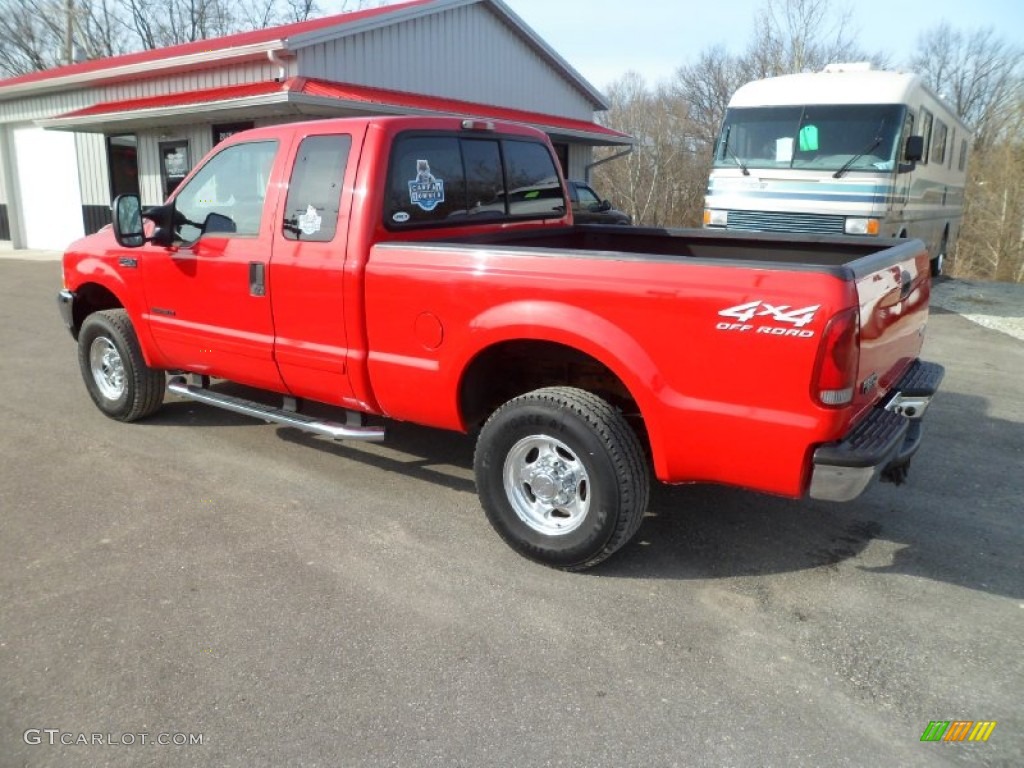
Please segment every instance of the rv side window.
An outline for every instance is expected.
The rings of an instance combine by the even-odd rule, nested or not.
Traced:
[[[927,164],[929,161],[930,150],[929,152],[932,130],[933,116],[931,112],[922,107],[921,112],[921,135],[924,140],[924,155],[921,160],[921,164]]]
[[[968,147],[966,139],[962,139],[960,147],[959,168],[960,172],[965,170]]]
[[[942,120],[935,120],[932,141],[931,150],[929,154],[933,161],[940,165],[945,163],[946,144],[948,128]]]

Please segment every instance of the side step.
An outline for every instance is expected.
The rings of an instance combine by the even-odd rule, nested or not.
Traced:
[[[386,435],[383,427],[352,426],[335,422],[319,420],[299,413],[212,391],[198,386],[190,385],[184,376],[176,375],[169,379],[167,389],[178,396],[269,422],[280,424],[338,440],[382,441]]]

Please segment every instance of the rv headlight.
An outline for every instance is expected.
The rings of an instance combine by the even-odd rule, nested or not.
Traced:
[[[845,222],[845,233],[852,235],[877,235],[879,232],[879,220],[872,218],[847,218]]]
[[[705,209],[704,214],[704,222],[705,226],[712,226],[723,227],[727,226],[728,211],[724,210]]]

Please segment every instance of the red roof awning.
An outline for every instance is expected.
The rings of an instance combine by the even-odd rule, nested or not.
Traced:
[[[398,113],[454,114],[477,118],[506,120],[536,126],[551,134],[577,138],[595,144],[632,144],[632,137],[590,121],[454,99],[345,83],[296,77],[283,82],[263,82],[176,93],[159,96],[101,103],[39,122],[49,128],[106,132],[123,131],[131,125],[195,122],[204,112],[221,119],[243,112],[248,116],[289,113],[322,116],[353,114]]]

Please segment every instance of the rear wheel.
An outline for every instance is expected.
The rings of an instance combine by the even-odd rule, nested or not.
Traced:
[[[143,418],[157,411],[162,405],[165,387],[165,376],[163,371],[150,368],[146,365],[133,327],[124,309],[95,312],[83,322],[78,339],[80,368],[87,389],[96,406],[106,415],[116,420],[128,422]]]
[[[935,258],[931,259],[930,266],[931,275],[934,277],[940,276],[943,272],[945,258],[948,247],[948,230],[943,235],[939,245],[938,252]]]
[[[491,525],[513,549],[532,560],[567,570],[581,570],[597,564],[626,544],[638,530],[649,498],[650,477],[641,443],[622,415],[602,399],[586,391],[567,387],[540,389],[509,401],[492,415],[481,431],[474,461],[478,493]]]

